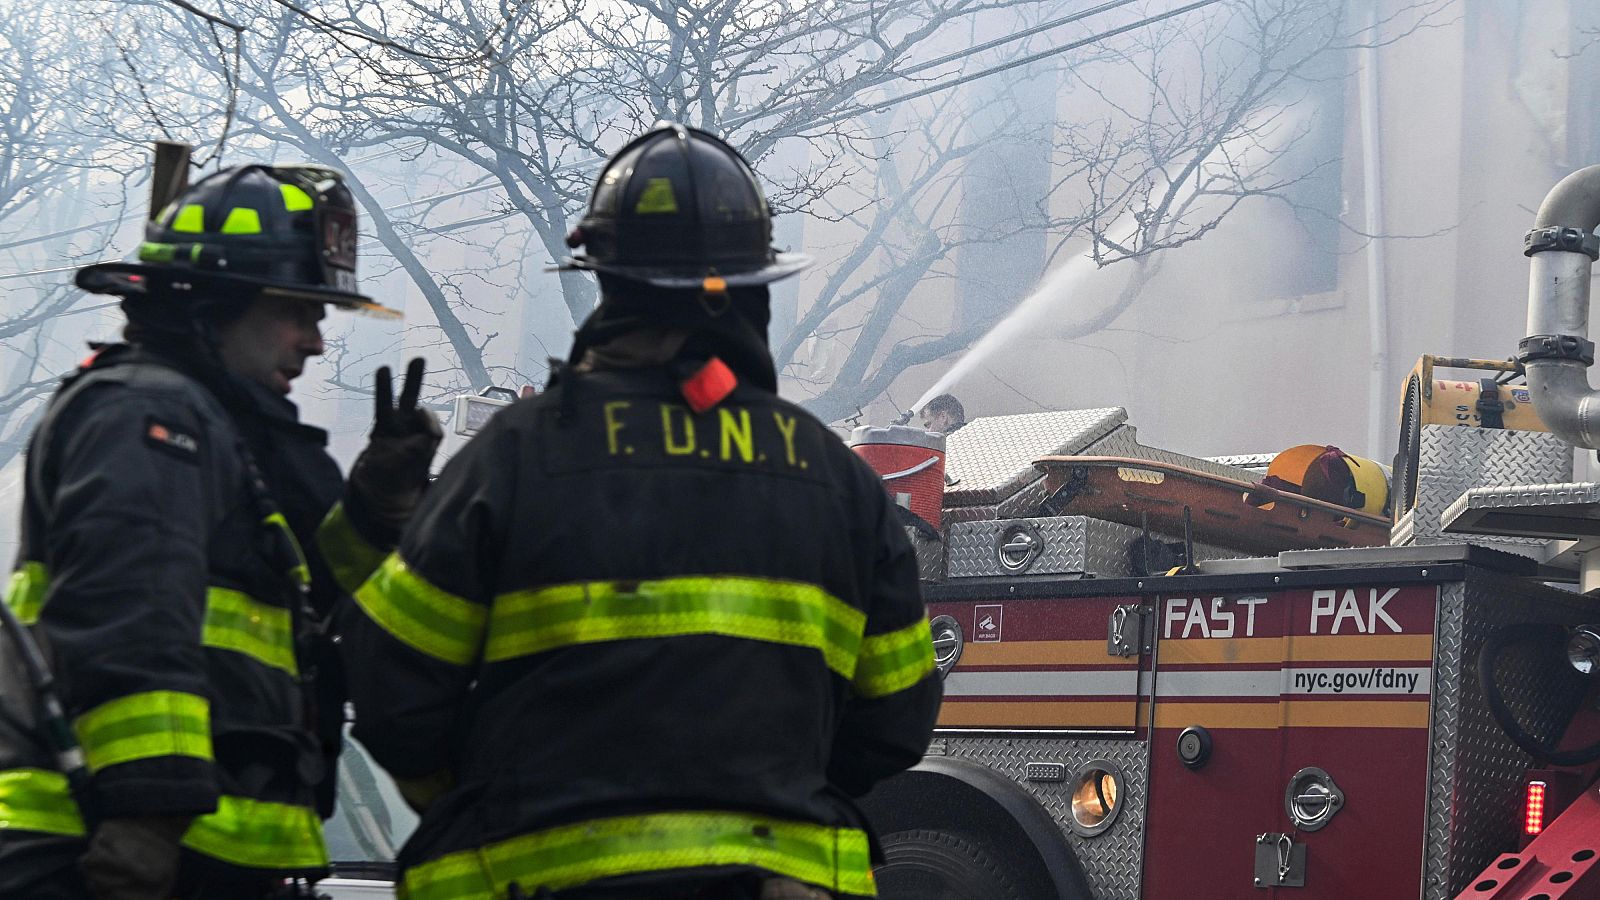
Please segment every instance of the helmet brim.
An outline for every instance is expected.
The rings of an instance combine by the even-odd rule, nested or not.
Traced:
[[[582,255],[573,255],[554,268],[558,271],[591,271],[642,282],[665,289],[699,289],[713,273],[691,274],[678,270],[601,263]],[[730,288],[763,285],[797,274],[814,263],[814,258],[807,254],[793,253],[776,253],[772,262],[758,269],[741,272],[715,272],[715,277],[721,278]]]
[[[267,279],[200,270],[117,261],[93,264],[78,270],[73,281],[86,292],[118,296],[136,296],[147,293],[152,284],[181,282],[199,290],[244,289],[258,291],[265,295],[326,304],[342,309],[388,319],[401,319],[404,315],[398,310],[384,306],[366,296],[354,293],[303,285],[288,285]]]

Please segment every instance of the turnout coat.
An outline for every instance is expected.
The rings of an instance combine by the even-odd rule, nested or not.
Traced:
[[[846,896],[872,896],[870,840],[850,798],[921,759],[941,697],[913,553],[878,477],[817,419],[758,385],[743,382],[717,404],[691,409],[676,364],[580,373],[565,370],[552,390],[502,410],[449,464],[423,501],[395,552],[356,594],[357,609],[341,628],[356,710],[355,734],[398,779],[453,785],[430,805],[401,855],[404,896],[417,900],[531,895],[609,879],[656,879],[742,871],[783,875]]]
[[[299,423],[289,401],[217,371],[227,402],[175,359],[125,345],[106,348],[61,387],[29,442],[20,551],[5,599],[47,652],[74,733],[92,774],[86,797],[72,797],[36,733],[31,696],[9,639],[0,643],[0,895],[44,895],[46,884],[68,884],[95,822],[117,816],[196,815],[183,840],[187,878],[206,872],[223,877],[318,875],[326,868],[320,817],[331,811],[331,773],[342,706],[333,656],[302,640],[307,616],[325,617],[343,591],[314,539],[320,523],[345,581],[357,583],[383,556],[354,532],[338,504],[343,478],[324,448],[326,433]],[[310,580],[305,599],[292,583]]]

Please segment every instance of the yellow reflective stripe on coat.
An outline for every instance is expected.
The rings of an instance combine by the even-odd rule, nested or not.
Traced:
[[[316,541],[337,582],[347,593],[354,594],[385,560],[387,552],[375,546],[362,537],[350,521],[341,502],[333,507],[318,528]]]
[[[194,820],[182,839],[183,845],[206,855],[238,866],[279,870],[323,869],[328,865],[328,859],[320,818],[308,807],[224,795],[219,798],[217,810]]]
[[[606,877],[705,866],[753,866],[817,886],[858,896],[875,896],[867,835],[859,830],[777,820],[737,813],[681,812],[593,820],[516,837],[478,849],[457,852],[406,869],[400,895],[407,900],[471,900],[504,897],[513,881],[524,891],[559,890]]]
[[[855,688],[860,695],[869,699],[885,696],[908,688],[918,683],[933,670],[935,666],[930,624],[927,619],[920,619],[909,627],[878,635],[868,635],[864,639],[854,679]]]
[[[267,515],[261,522],[264,527],[278,530],[286,541],[297,563],[287,572],[303,586],[309,586],[311,582],[311,575],[308,563],[300,544],[288,522],[281,512],[274,512]]]
[[[389,556],[355,594],[356,601],[369,617],[395,638],[427,655],[452,664],[465,665],[476,661],[483,641],[487,612],[483,607],[434,586],[414,572],[397,553]]]
[[[24,768],[0,771],[0,829],[11,829],[70,836],[83,836],[87,831],[77,807],[71,798],[66,777],[61,773],[44,769]]]
[[[119,763],[160,756],[188,756],[208,760],[213,759],[207,699],[195,695],[170,691],[154,691],[127,695],[100,705],[78,717],[72,726],[84,751],[90,771],[97,771]]]
[[[298,674],[295,652],[292,616],[289,610],[260,602],[239,591],[211,586],[207,592],[207,605],[201,640],[203,646],[239,652],[267,666],[281,670],[293,676]]]
[[[36,561],[26,561],[12,573],[4,601],[24,625],[31,625],[36,623],[42,610],[45,595],[49,585],[49,575],[43,564]]]
[[[496,597],[491,614],[485,660],[498,661],[580,643],[694,634],[713,634],[814,648],[822,653],[829,668],[849,680],[853,676],[865,620],[863,613],[812,584],[756,578],[727,576],[691,576],[632,582],[586,582],[511,593]]]

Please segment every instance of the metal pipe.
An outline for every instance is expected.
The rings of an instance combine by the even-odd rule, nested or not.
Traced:
[[[1377,449],[1386,445],[1383,434],[1390,423],[1388,400],[1388,304],[1386,290],[1386,261],[1384,231],[1378,85],[1377,12],[1375,2],[1368,6],[1366,26],[1369,43],[1363,52],[1359,78],[1363,163],[1363,192],[1366,230],[1369,242],[1367,250],[1367,302],[1369,353],[1367,428],[1367,456],[1377,456]]]
[[[1591,449],[1600,448],[1600,395],[1589,385],[1586,370],[1593,362],[1593,346],[1587,340],[1589,318],[1591,269],[1600,244],[1594,233],[1600,222],[1600,166],[1591,166],[1568,175],[1547,194],[1535,218],[1534,229],[1528,234],[1526,254],[1531,256],[1527,336],[1517,355],[1526,370],[1532,401],[1543,423],[1553,432],[1572,443]]]

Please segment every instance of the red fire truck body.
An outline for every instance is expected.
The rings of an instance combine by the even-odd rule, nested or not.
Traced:
[[[1594,616],[1592,600],[1540,580],[1555,577],[1536,542],[1440,536],[1435,543],[1305,550],[1250,557],[1190,538],[1196,564],[1139,574],[1152,539],[1172,550],[1181,540],[1073,512],[1104,507],[1105,497],[1062,498],[1062,480],[1047,481],[1020,461],[1052,454],[1116,454],[1250,480],[1261,472],[1142,447],[1116,410],[978,419],[950,437],[942,531],[908,528],[919,551],[945,697],[936,735],[924,764],[867,798],[865,806],[886,844],[879,889],[888,900],[947,898],[1094,898],[1098,900],[1228,900],[1264,896],[1302,900],[1450,900],[1475,885],[1500,853],[1521,848],[1526,776],[1536,762],[1506,735],[1489,710],[1476,668],[1479,651],[1499,627],[1524,621],[1576,626]],[[1497,688],[1530,733],[1559,735],[1591,692],[1558,651],[1516,647],[1497,663]],[[1518,459],[1536,470],[1566,449],[1542,433],[1495,460]],[[1600,882],[1578,882],[1571,865],[1540,874],[1589,886],[1573,892],[1484,893],[1482,897],[1600,897]],[[1145,502],[1161,503],[1162,487],[1133,463],[1123,467]],[[1508,440],[1430,425],[1425,443]],[[1245,506],[1236,494],[1209,512],[1230,516]],[[1431,491],[1426,465],[1415,478]]]

